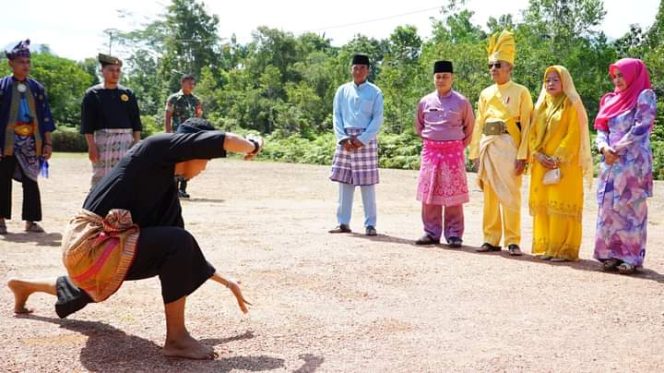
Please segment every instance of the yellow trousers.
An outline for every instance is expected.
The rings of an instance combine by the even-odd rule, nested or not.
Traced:
[[[489,183],[483,183],[483,189],[484,199],[483,222],[484,241],[495,246],[499,246],[502,237],[504,234],[504,242],[505,246],[512,244],[520,245],[521,235],[521,208],[520,194],[517,203],[519,208],[515,209],[508,209],[502,206],[497,195]],[[520,187],[521,183],[521,177],[518,177],[517,185]]]

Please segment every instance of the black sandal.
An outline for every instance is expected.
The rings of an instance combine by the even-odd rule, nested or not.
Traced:
[[[619,273],[625,275],[630,275],[635,273],[636,271],[636,266],[624,262],[622,263],[616,267]]]
[[[510,244],[508,247],[508,252],[510,256],[522,256],[523,254],[518,245],[514,244]]]
[[[340,224],[340,225],[328,231],[330,233],[351,233],[352,231],[348,225],[344,224]]]
[[[450,248],[461,248],[463,244],[463,242],[461,238],[457,237],[450,237],[447,241],[449,249]]]
[[[415,242],[416,245],[435,245],[440,243],[440,240],[437,240],[433,238],[427,234],[425,234],[417,240]]]
[[[494,252],[501,251],[501,247],[499,246],[494,246],[486,242],[480,247],[474,251],[481,253],[490,252]]]
[[[619,259],[611,258],[612,259],[608,259],[603,262],[603,270],[605,271],[609,271],[616,270],[618,266],[622,263]]]

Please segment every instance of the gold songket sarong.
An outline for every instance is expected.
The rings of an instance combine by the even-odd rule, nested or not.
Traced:
[[[87,293],[96,303],[106,299],[118,290],[124,280],[136,252],[136,248],[139,235],[139,227],[133,223],[130,211],[121,209],[115,209],[108,212],[105,218],[83,209],[69,222],[62,241],[63,261],[72,283]]]

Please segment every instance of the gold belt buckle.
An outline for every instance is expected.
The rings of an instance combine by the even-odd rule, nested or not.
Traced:
[[[19,125],[14,128],[14,131],[17,135],[22,136],[30,136],[34,134],[33,130],[32,125]]]
[[[505,126],[504,122],[500,121],[497,121],[493,122],[489,122],[485,123],[483,130],[484,135],[500,135],[504,133],[505,131]]]

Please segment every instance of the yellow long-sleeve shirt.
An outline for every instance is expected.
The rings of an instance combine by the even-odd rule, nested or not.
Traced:
[[[528,89],[521,85],[509,81],[503,85],[495,84],[488,87],[481,92],[478,103],[478,107],[474,129],[469,151],[469,159],[475,159],[479,157],[479,145],[485,123],[496,121],[502,121],[506,123],[507,130],[513,139],[517,149],[517,159],[526,160],[528,156],[528,134],[533,106],[532,98]],[[516,124],[520,123],[520,129]]]

